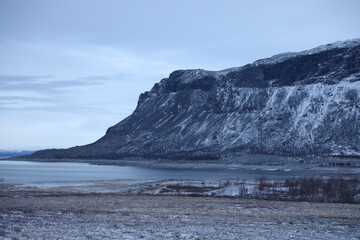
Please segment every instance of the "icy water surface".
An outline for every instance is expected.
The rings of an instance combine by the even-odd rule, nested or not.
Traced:
[[[130,179],[151,179],[155,180],[172,179],[205,179],[209,180],[224,179],[255,179],[265,176],[274,179],[287,178],[296,176],[315,175],[321,175],[321,173],[314,171],[275,171],[255,170],[233,169],[205,169],[151,168],[128,166],[116,166],[92,165],[87,163],[65,162],[42,162],[20,161],[5,161],[0,161],[0,182],[11,183],[17,183],[29,185],[37,185],[42,184],[47,185],[51,184],[56,185],[74,185],[74,182],[82,181],[101,180]],[[331,175],[342,175],[334,173]]]

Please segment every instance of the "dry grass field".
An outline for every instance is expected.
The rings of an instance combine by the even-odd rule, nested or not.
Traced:
[[[335,239],[339,240],[360,239],[360,204],[342,204],[274,201],[231,198],[172,196],[119,193],[94,193],[94,187],[81,186],[77,192],[76,187],[71,189],[62,188],[42,189],[17,187],[12,185],[2,184],[0,194],[0,239],[7,239],[327,239]],[[111,189],[121,183],[109,181],[100,183],[104,187],[108,184]]]

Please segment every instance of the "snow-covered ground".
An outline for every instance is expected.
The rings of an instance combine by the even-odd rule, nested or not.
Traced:
[[[0,214],[0,239],[7,239],[175,239],[300,239],[336,239],[340,240],[359,239],[360,233],[360,205],[298,202],[285,202],[230,198],[162,196],[115,193],[76,193],[75,189],[71,192],[61,189],[30,189],[25,190],[2,184],[1,189]]]

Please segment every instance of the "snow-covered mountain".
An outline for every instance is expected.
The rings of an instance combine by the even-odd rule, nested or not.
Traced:
[[[175,71],[168,77],[155,84],[151,90],[140,95],[137,107],[132,115],[108,129],[105,136],[94,143],[88,145],[59,150],[45,150],[34,153],[31,157],[38,158],[118,158],[130,156],[180,158],[210,158],[241,153],[254,153],[296,155],[327,155],[360,156],[360,38],[322,46],[298,53],[284,53],[243,66],[219,71],[208,71],[200,69]]]

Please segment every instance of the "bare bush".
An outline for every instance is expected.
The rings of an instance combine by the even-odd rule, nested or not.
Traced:
[[[259,191],[259,197],[263,198],[265,196],[270,199],[275,199],[284,200],[284,198],[288,200],[293,200],[317,202],[351,203],[359,203],[359,200],[354,197],[360,193],[360,178],[327,178],[305,177],[303,178],[295,178],[282,180],[270,181],[263,178],[259,179],[259,183],[258,187]]]

